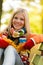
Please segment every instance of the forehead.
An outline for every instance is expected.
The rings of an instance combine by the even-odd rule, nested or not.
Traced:
[[[23,12],[19,12],[14,15],[20,17],[18,16],[23,17],[24,17],[24,16]]]

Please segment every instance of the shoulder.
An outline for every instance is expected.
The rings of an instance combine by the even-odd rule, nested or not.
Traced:
[[[29,39],[35,36],[37,36],[37,34],[33,33],[28,34],[26,35],[27,39]]]

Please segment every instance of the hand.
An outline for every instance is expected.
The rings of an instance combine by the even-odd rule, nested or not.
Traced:
[[[12,36],[15,37],[13,38],[19,37],[19,33],[15,31],[14,31]]]
[[[10,32],[13,36],[14,29],[12,28],[11,27]]]
[[[17,51],[20,52],[24,50],[23,46],[24,44],[25,43],[20,43],[17,47]]]
[[[5,32],[1,33],[7,37],[8,35],[8,31],[3,31]]]

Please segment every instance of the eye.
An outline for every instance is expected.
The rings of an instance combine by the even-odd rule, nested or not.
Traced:
[[[24,21],[23,17],[22,19],[21,17],[20,20]]]
[[[14,17],[14,19],[18,19],[18,17]]]

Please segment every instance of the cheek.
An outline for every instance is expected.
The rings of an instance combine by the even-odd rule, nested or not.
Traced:
[[[16,19],[13,19],[13,24],[15,20]]]
[[[21,24],[24,25],[24,21],[22,21]]]
[[[16,24],[16,22],[14,18],[12,22],[14,24],[12,25]]]

